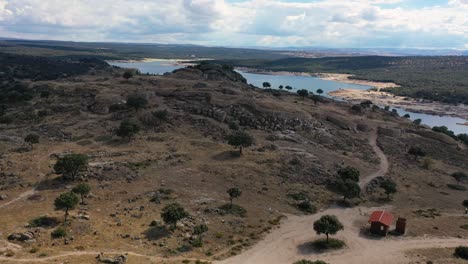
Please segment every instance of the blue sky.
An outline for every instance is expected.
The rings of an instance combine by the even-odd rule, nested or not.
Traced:
[[[86,41],[111,41],[197,44],[223,46],[269,46],[274,47],[295,46],[347,48],[369,48],[373,47],[398,48],[441,48],[468,49],[468,0],[294,0],[102,0],[0,0],[0,37]]]

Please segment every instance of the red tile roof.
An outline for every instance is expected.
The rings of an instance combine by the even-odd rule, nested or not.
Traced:
[[[387,212],[383,211],[374,211],[371,215],[369,219],[369,222],[378,222],[386,226],[390,226],[393,220],[393,215]]]

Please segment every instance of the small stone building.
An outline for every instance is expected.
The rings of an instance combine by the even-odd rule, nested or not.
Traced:
[[[374,211],[371,215],[368,222],[371,224],[370,231],[372,233],[377,235],[386,236],[392,223],[393,219],[393,215],[385,211]]]

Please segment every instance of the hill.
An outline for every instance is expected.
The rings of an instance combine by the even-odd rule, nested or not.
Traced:
[[[59,78],[35,79],[36,76],[48,76],[35,67],[23,65],[25,61],[48,62],[37,58],[20,57],[11,61],[6,68],[31,69],[32,74],[10,75],[9,81],[19,82],[29,96],[15,102],[4,101],[0,129],[0,262],[5,263],[51,261],[65,261],[70,264],[94,262],[98,253],[100,259],[122,255],[130,263],[193,263],[197,260],[216,261],[243,254],[248,249],[256,250],[271,233],[295,258],[316,258],[318,254],[298,250],[305,241],[275,235],[299,221],[311,230],[293,230],[308,239],[313,237],[312,223],[319,211],[337,213],[346,225],[345,239],[366,240],[368,246],[374,240],[361,236],[359,229],[367,226],[365,213],[375,207],[387,207],[393,214],[408,218],[408,238],[398,239],[403,247],[384,255],[388,260],[405,255],[405,245],[414,248],[414,239],[430,234],[441,240],[431,241],[424,248],[437,247],[436,241],[453,245],[455,237],[467,238],[462,209],[465,183],[456,184],[452,172],[468,171],[468,149],[451,138],[365,103],[358,107],[322,98],[316,101],[283,91],[263,90],[248,85],[243,77],[228,66],[205,64],[178,70],[163,76],[137,75],[123,79],[124,70],[113,68],[101,62],[84,72],[75,70],[74,64],[83,65],[77,60],[64,60],[61,69],[73,69],[65,76],[57,70]],[[336,186],[340,178],[338,171],[348,165],[360,171],[361,196],[348,199],[346,204]],[[65,211],[54,200],[85,182],[92,190],[83,196],[84,202],[70,209],[69,221],[64,222]],[[86,155],[87,165],[78,167],[76,180],[55,165],[70,154]],[[398,190],[389,201],[379,185],[380,175],[396,181]],[[173,203],[179,204],[187,214],[178,212],[182,219],[174,224],[162,213],[177,206]],[[425,152],[425,159],[408,155],[408,148],[417,146]],[[335,257],[352,249],[333,253]],[[244,146],[243,153],[239,154],[239,144]],[[253,139],[245,141],[245,133]],[[239,192],[227,191],[236,187]],[[271,256],[284,251],[276,250]]]

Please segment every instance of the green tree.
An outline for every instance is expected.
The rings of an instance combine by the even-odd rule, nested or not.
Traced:
[[[408,114],[406,114],[402,117],[407,118],[409,119],[410,117],[410,115]]]
[[[77,195],[76,195],[72,192],[61,193],[54,201],[55,209],[58,210],[63,210],[65,213],[64,222],[66,222],[69,214],[69,210],[71,210],[75,209],[79,202],[79,199]]]
[[[124,72],[123,77],[124,78],[128,80],[129,79],[133,77],[134,76],[133,72],[134,71],[128,70]]]
[[[147,106],[148,105],[148,101],[143,95],[137,94],[132,94],[127,97],[126,105],[131,108],[133,108],[137,111],[141,108],[143,108]]]
[[[167,205],[162,209],[161,216],[163,220],[166,224],[172,224],[175,229],[176,226],[178,221],[179,221],[189,216],[189,215],[182,206],[178,203],[173,203],[168,205]]]
[[[360,171],[356,168],[355,167],[347,166],[348,167],[341,168],[338,172],[338,174],[342,180],[349,180],[347,179],[357,182],[359,182],[360,175]]]
[[[321,218],[314,222],[314,229],[318,235],[323,234],[325,234],[327,238],[327,244],[329,240],[329,235],[334,235],[339,231],[344,229],[343,225],[342,224],[335,215],[325,215],[321,217]]]
[[[420,125],[422,121],[422,119],[418,119],[420,118],[416,119],[413,121],[413,124],[418,125]]]
[[[468,175],[466,173],[462,172],[454,172],[456,173],[452,173],[451,176],[456,180],[458,185],[460,185],[461,182],[468,180]]]
[[[317,89],[317,91],[316,92],[321,95],[322,94],[325,92],[321,89]]]
[[[201,224],[194,227],[194,231],[193,233],[198,236],[199,242],[198,244],[202,245],[203,238],[203,234],[207,232],[208,232],[208,226],[205,224]]]
[[[80,195],[81,199],[81,203],[84,204],[84,196],[90,193],[91,189],[90,185],[86,183],[80,183],[72,189],[72,192]]]
[[[241,196],[242,192],[240,189],[236,188],[231,188],[227,190],[227,192],[230,198],[230,203],[232,209],[233,202],[233,199],[237,198]]]
[[[24,141],[30,145],[31,149],[32,149],[34,144],[38,144],[39,142],[39,135],[35,134],[28,134],[24,139]]]
[[[80,172],[86,170],[88,165],[88,158],[86,155],[82,154],[68,154],[64,156],[60,158],[59,158],[54,166],[54,169],[57,174],[61,174],[65,177],[67,176],[71,176],[72,180],[74,181],[76,177],[77,176],[78,176]]]
[[[140,131],[140,128],[136,122],[129,120],[125,120],[123,121],[122,121],[119,127],[116,132],[116,135],[123,138],[127,138],[130,139],[136,134]]]
[[[294,89],[290,86],[288,85],[284,87],[286,88],[284,89],[290,90]]]
[[[239,148],[239,154],[242,155],[243,146],[244,147],[248,147],[252,145],[253,143],[253,138],[251,135],[244,131],[239,130],[234,132],[228,136],[228,144],[237,148]]]
[[[350,199],[354,198],[359,197],[361,190],[359,184],[352,180],[349,179],[345,180],[339,180],[337,183],[337,189],[343,196],[343,201],[346,202],[346,199]]]
[[[307,97],[309,95],[309,91],[305,89],[301,89],[297,91],[297,94],[303,98]]]
[[[283,85],[279,85],[278,89],[279,88],[281,90],[285,87]]]
[[[387,199],[391,200],[390,199],[390,195],[396,193],[397,191],[397,186],[395,182],[391,179],[387,177],[380,183],[380,188],[382,188],[385,192],[387,195]]]
[[[270,88],[271,86],[272,85],[268,82],[263,82],[262,86],[263,84],[263,88]]]
[[[421,148],[417,146],[411,146],[409,150],[408,149],[408,154],[409,154],[413,156],[415,160],[419,157],[424,157],[426,154],[426,152]]]

